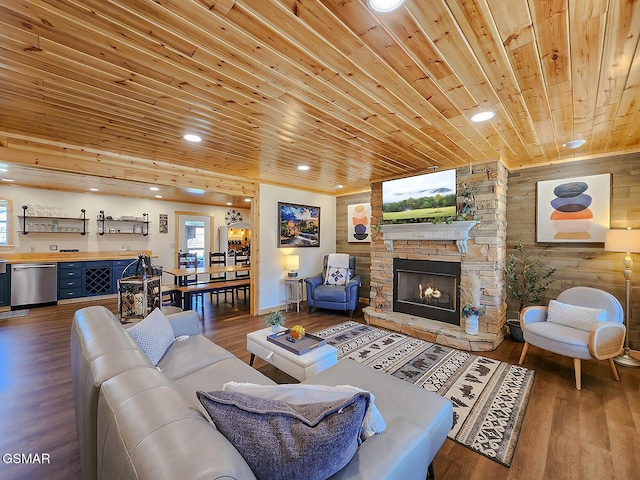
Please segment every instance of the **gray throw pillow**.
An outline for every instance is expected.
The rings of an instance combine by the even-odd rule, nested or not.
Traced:
[[[127,330],[145,354],[154,365],[157,365],[175,339],[175,335],[172,325],[159,308],[155,308],[154,311],[141,321]]]
[[[217,428],[234,446],[243,457],[258,480],[289,480],[295,478],[310,480],[324,480],[342,469],[351,459],[356,452],[360,441],[360,431],[364,416],[370,401],[370,393],[358,392],[351,397],[333,402],[305,404],[292,404],[282,401],[264,399],[241,393],[222,391],[206,392],[198,391],[197,396],[211,417]]]

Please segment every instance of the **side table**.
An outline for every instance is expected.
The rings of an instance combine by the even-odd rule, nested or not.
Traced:
[[[296,310],[299,314],[300,308],[300,304],[303,298],[303,293],[304,277],[285,277],[284,281],[285,283],[285,294],[286,296],[285,311],[287,311],[290,304],[293,306],[294,302],[296,305]]]

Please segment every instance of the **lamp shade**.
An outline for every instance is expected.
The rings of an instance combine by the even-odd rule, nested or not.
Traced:
[[[607,231],[605,237],[605,251],[624,252],[640,252],[640,230],[634,230],[630,229],[616,229]]]
[[[299,255],[290,255],[286,257],[286,266],[287,270],[291,271],[295,271],[299,269]]]

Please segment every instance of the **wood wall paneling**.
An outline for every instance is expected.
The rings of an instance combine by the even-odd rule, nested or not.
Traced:
[[[509,173],[507,199],[507,239],[508,253],[514,253],[514,245],[517,240],[523,240],[528,254],[541,259],[541,268],[554,266],[558,269],[551,288],[545,293],[543,304],[556,297],[562,291],[574,286],[588,286],[605,290],[613,294],[624,306],[624,253],[604,252],[604,244],[558,243],[536,243],[536,183],[542,181],[608,173],[612,174],[611,228],[623,228],[630,226],[635,229],[640,228],[640,154],[630,154],[513,171]],[[629,335],[631,348],[640,350],[640,274],[632,275],[630,299],[631,320]],[[640,254],[632,253],[636,269],[640,269]],[[508,301],[510,311],[516,310],[516,303],[510,295]]]
[[[348,205],[363,203],[370,203],[372,194],[368,191],[360,193],[342,196],[336,198],[336,249],[337,253],[347,253],[356,257],[356,273],[360,275],[362,280],[362,284],[360,292],[360,296],[366,304],[367,300],[368,302],[370,289],[370,269],[371,265],[370,248],[370,243],[362,242],[348,242],[348,230],[349,220],[347,214]]]

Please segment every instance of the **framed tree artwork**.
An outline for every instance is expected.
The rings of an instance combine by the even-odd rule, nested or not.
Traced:
[[[546,181],[538,181],[537,186],[537,242],[604,242],[605,235],[610,226],[611,173]]]
[[[278,247],[320,247],[320,207],[302,205],[282,202],[278,202]]]

